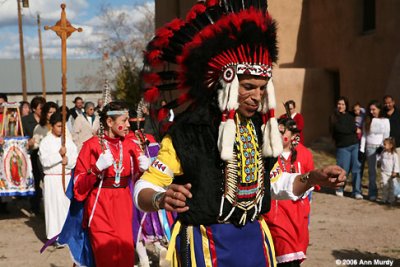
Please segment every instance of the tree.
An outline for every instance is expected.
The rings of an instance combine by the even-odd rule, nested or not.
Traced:
[[[125,64],[120,71],[116,76],[115,81],[115,90],[112,96],[117,99],[123,99],[127,103],[131,105],[135,106],[139,103],[140,99],[140,84],[139,71],[134,67],[132,69],[131,64]]]
[[[94,79],[103,84],[105,78],[109,80],[110,84],[113,89],[113,96],[117,99],[125,100],[130,106],[136,106],[140,99],[140,93],[139,73],[142,67],[143,56],[142,54],[145,49],[146,44],[150,41],[154,33],[154,4],[146,3],[142,5],[136,5],[132,10],[130,7],[129,11],[113,9],[106,5],[104,5],[100,8],[99,25],[94,33],[98,38],[95,42],[87,43],[88,48],[98,51],[98,54],[103,55],[103,67]],[[84,82],[87,81],[94,83],[93,78],[85,77],[80,81]]]

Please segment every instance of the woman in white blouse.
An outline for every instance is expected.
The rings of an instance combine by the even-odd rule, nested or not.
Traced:
[[[373,99],[368,106],[368,115],[366,118],[364,126],[365,127],[361,141],[360,151],[366,154],[368,166],[369,181],[369,185],[368,196],[371,201],[375,201],[377,197],[376,172],[376,158],[377,154],[382,146],[385,138],[389,137],[390,131],[390,123],[388,119],[383,117],[381,104],[377,101]]]

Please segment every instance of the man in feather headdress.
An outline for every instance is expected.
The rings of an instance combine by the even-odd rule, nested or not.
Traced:
[[[276,163],[276,158],[282,151],[282,142],[274,112],[276,104],[272,82],[272,64],[277,60],[276,27],[267,10],[266,1],[241,0],[209,1],[195,4],[185,20],[176,19],[157,31],[155,38],[148,44],[143,77],[146,101],[157,101],[161,90],[182,89],[183,94],[159,110],[159,120],[168,114],[168,110],[186,102],[190,102],[188,109],[177,117],[161,143],[161,149],[156,159],[137,183],[135,189],[135,201],[140,209],[147,211],[162,209],[179,212],[172,234],[167,259],[171,260],[173,266],[276,266],[274,250],[268,227],[261,215],[269,211],[271,197],[296,200],[315,184],[337,187],[343,185],[346,173],[338,166],[330,166],[301,175],[297,173],[284,173]]]

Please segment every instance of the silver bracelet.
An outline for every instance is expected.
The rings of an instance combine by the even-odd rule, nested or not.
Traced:
[[[300,175],[300,182],[304,183],[308,183],[309,181],[310,176],[310,172],[307,172],[307,173]]]
[[[152,205],[155,210],[159,210],[160,209],[160,205],[161,199],[163,196],[165,192],[157,192],[153,194],[152,199]]]

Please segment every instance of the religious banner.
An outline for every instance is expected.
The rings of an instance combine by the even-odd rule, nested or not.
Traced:
[[[28,140],[28,137],[4,137],[0,152],[0,196],[25,196],[34,195],[35,192],[34,187],[34,182],[32,172],[31,160],[26,148]]]
[[[0,137],[6,136],[13,137],[20,136],[24,136],[21,119],[19,107],[19,103],[13,102],[7,102],[2,104],[3,110],[3,118],[1,122],[0,120]]]

